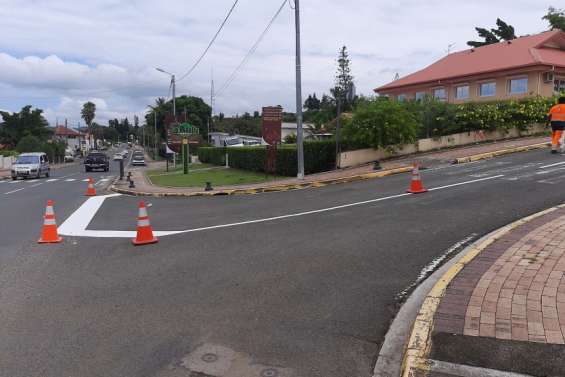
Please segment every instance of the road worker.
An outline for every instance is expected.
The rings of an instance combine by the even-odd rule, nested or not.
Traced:
[[[563,135],[563,131],[565,128],[565,96],[560,96],[556,105],[551,108],[548,117],[552,130],[551,153],[557,153],[562,145],[561,139]]]

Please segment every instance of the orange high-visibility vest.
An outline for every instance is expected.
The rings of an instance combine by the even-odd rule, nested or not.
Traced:
[[[565,126],[565,104],[557,104],[550,109],[549,115],[552,127],[553,126],[561,126],[561,127]]]

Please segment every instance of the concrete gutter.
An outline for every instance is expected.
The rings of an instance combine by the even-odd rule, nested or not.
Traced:
[[[412,170],[412,166],[405,166],[403,167],[375,172],[361,174],[352,176],[321,180],[317,180],[300,183],[295,183],[280,185],[273,185],[261,186],[245,189],[223,189],[215,191],[180,192],[181,191],[159,192],[144,192],[118,187],[114,184],[110,189],[115,192],[128,195],[139,196],[166,197],[183,197],[206,196],[240,195],[245,194],[254,194],[272,192],[280,192],[301,189],[323,187],[332,184],[346,183],[384,177],[386,176],[409,172]]]
[[[499,156],[514,153],[547,148],[551,144],[545,142],[543,143],[535,144],[511,148],[490,152],[468,156],[454,159],[454,163],[457,164],[466,163],[480,160],[493,158]]]

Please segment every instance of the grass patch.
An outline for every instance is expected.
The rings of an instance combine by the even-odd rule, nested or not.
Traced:
[[[201,168],[197,169],[195,168],[191,169],[187,175],[182,174],[182,167],[179,172],[175,171],[164,175],[162,170],[148,172],[148,176],[152,183],[159,186],[182,187],[200,187],[204,188],[206,182],[211,182],[213,187],[219,186],[240,185],[265,182],[274,180],[273,176],[266,177],[264,173],[260,173],[236,169],[226,168],[215,168],[211,169]]]

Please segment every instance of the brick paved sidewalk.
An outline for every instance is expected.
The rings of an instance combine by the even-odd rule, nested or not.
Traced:
[[[561,208],[519,226],[491,244],[461,270],[448,286],[434,317],[430,359],[445,362],[527,374],[535,376],[565,376],[565,208]],[[430,376],[450,375],[431,372]]]

